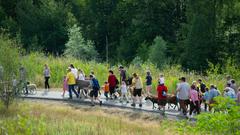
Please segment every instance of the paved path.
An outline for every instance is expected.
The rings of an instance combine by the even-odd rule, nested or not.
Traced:
[[[27,99],[32,99],[45,100],[64,101],[74,102],[83,104],[90,105],[90,99],[81,98],[81,99],[75,97],[74,93],[73,95],[73,99],[68,99],[68,95],[67,91],[65,97],[63,97],[61,96],[62,92],[52,90],[46,93],[42,90],[43,91],[37,91],[37,94],[33,95],[29,95],[21,96]],[[124,109],[132,109],[140,111],[149,112],[158,113],[162,112],[157,109],[152,109],[152,103],[149,101],[145,101],[145,99],[143,99],[143,106],[141,107],[139,107],[137,103],[135,108],[131,106],[132,101],[130,101],[130,103],[123,102],[125,103],[120,103],[119,100],[109,100],[107,101],[103,94],[100,97],[100,98],[103,102],[103,106],[110,107],[115,107]],[[175,117],[179,116],[180,117],[181,117],[180,113],[177,109],[169,108],[169,110],[166,104],[166,110],[165,112],[166,116]],[[97,103],[96,105],[98,105]]]

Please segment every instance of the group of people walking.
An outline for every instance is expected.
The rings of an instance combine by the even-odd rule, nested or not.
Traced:
[[[98,81],[96,77],[92,71],[87,77],[81,69],[76,69],[73,64],[70,64],[67,70],[67,73],[63,80],[63,92],[62,96],[64,96],[66,91],[69,90],[69,98],[72,99],[72,92],[76,95],[77,99],[80,95],[80,89],[76,88],[79,87],[76,85],[78,80],[91,82],[89,86],[91,90],[89,94],[91,98],[92,104],[94,107],[94,100],[98,101],[101,106],[103,102],[99,99],[99,95],[102,88],[106,100],[113,100],[119,97],[120,102],[124,102],[129,103],[130,99],[132,99],[131,106],[135,107],[138,102],[139,107],[142,107],[142,100],[143,94],[146,96],[154,96],[158,99],[159,109],[165,110],[165,106],[167,102],[168,90],[167,86],[165,84],[164,76],[160,75],[158,79],[158,85],[156,89],[157,91],[157,95],[152,95],[152,83],[153,79],[149,70],[146,72],[145,83],[146,87],[144,92],[143,89],[143,85],[141,77],[136,73],[134,73],[130,76],[127,76],[127,73],[123,66],[119,66],[119,72],[120,76],[119,80],[111,69],[108,73],[109,73],[107,81],[105,81],[103,86],[100,86]],[[193,81],[191,85],[187,82],[185,77],[180,77],[178,85],[177,83],[176,95],[183,115],[187,115],[188,109],[190,104],[189,114],[191,117],[193,113],[199,114],[201,110],[201,105],[203,105],[205,111],[211,111],[214,101],[213,99],[221,94],[215,85],[210,85],[209,89],[199,78],[197,81]],[[226,87],[224,90],[223,96],[228,97],[235,99],[240,103],[240,87],[238,90],[236,85],[235,80],[228,76],[227,79]],[[50,71],[49,66],[45,65],[44,73],[45,81],[45,88],[48,89],[50,88],[48,81],[50,77]]]
[[[201,79],[198,79],[198,81],[193,81],[191,85],[188,84],[185,77],[182,77],[178,80],[180,80],[180,82],[177,87],[177,94],[179,101],[180,107],[182,110],[183,115],[187,115],[187,108],[190,103],[190,109],[189,114],[191,118],[193,112],[195,112],[198,114],[200,113],[201,109],[201,104],[203,104],[205,112],[206,111],[211,111],[212,107],[212,106],[215,102],[214,98],[218,96],[228,97],[234,100],[239,104],[240,102],[240,88],[237,89],[235,82],[235,80],[230,78],[230,80],[228,75],[228,79],[222,95],[220,91],[219,91],[216,85],[211,84],[209,89],[204,83],[203,83]]]

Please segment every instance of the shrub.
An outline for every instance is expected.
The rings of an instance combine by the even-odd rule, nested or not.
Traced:
[[[193,133],[210,134],[216,134],[223,135],[227,134],[229,135],[231,134],[240,135],[240,106],[237,106],[235,101],[229,98],[219,97],[218,97],[214,100],[216,100],[216,105],[215,103],[214,108],[215,112],[211,113],[202,113],[196,117],[197,119],[196,123],[194,125],[189,123],[185,121],[181,123],[179,129],[186,128],[189,132]],[[181,132],[183,132],[182,129]]]

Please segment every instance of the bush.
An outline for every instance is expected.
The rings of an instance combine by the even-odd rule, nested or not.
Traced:
[[[215,103],[214,108],[215,112],[211,113],[202,113],[196,117],[197,119],[196,124],[193,126],[192,124],[188,124],[186,121],[181,123],[181,125],[179,129],[188,127],[187,128],[187,130],[192,133],[211,134],[215,134],[224,135],[228,134],[228,135],[232,134],[236,135],[240,135],[240,106],[238,106],[237,107],[236,102],[229,98],[219,97],[218,97],[214,100],[216,100],[216,105]]]

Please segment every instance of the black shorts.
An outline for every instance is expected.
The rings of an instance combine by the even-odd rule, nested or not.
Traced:
[[[158,105],[165,106],[167,102],[167,100],[165,99],[161,99],[158,101]]]
[[[142,89],[134,89],[133,94],[134,97],[139,96],[139,98],[142,94]]]
[[[98,90],[92,90],[90,93],[90,97],[98,97]]]

